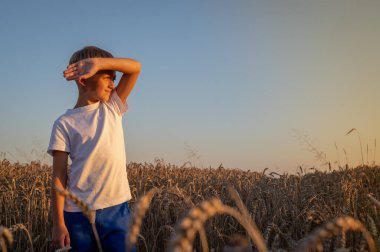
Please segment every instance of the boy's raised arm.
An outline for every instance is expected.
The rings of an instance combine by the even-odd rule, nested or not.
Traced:
[[[127,98],[131,92],[138,78],[140,72],[141,64],[137,61],[130,59],[121,59],[118,61],[119,59],[114,59],[116,60],[114,63],[120,67],[119,69],[114,68],[113,70],[119,71],[123,73],[123,74],[117,86],[116,87],[116,91],[123,103],[125,103]],[[117,64],[120,63],[120,65]]]
[[[67,70],[64,71],[64,77],[68,80],[72,80],[76,79],[80,80],[89,78],[101,70],[112,70],[124,73],[123,74],[116,88],[116,92],[122,101],[124,103],[131,92],[136,82],[139,75],[141,66],[140,62],[132,59],[126,58],[88,58],[67,66]]]

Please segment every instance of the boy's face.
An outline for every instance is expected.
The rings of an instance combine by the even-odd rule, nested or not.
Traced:
[[[116,75],[115,76],[115,71],[107,71],[103,70],[98,72],[93,76],[89,78],[85,81],[86,92],[85,93],[87,97],[91,100],[93,100],[105,102],[109,100],[112,91],[115,87],[114,82]]]

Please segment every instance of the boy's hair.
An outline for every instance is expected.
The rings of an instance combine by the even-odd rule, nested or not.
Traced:
[[[95,46],[87,46],[77,51],[70,57],[69,64],[72,64],[84,59],[89,58],[113,58],[113,55],[109,52]]]

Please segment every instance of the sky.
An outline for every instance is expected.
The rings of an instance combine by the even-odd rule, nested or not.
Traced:
[[[45,154],[54,120],[74,106],[77,99],[77,89],[74,82],[68,82],[61,76],[72,53],[87,45],[94,45],[110,51],[116,56],[137,59],[142,65],[140,76],[128,100],[129,110],[123,119],[127,158],[128,162],[153,162],[158,159],[181,166],[188,161],[198,167],[226,167],[261,171],[265,168],[277,172],[294,172],[300,167],[326,169],[326,160],[335,168],[341,165],[355,166],[364,163],[379,163],[380,155],[376,142],[380,140],[380,14],[380,0],[353,1],[349,0],[276,0],[260,1],[256,0],[132,1],[50,1],[0,1],[0,8],[0,77],[0,148],[1,156],[22,162],[39,159],[50,163],[53,159]],[[358,130],[345,135],[352,127]]]

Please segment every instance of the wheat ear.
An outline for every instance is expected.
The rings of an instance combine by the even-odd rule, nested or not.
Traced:
[[[13,236],[11,231],[7,228],[3,226],[0,226],[0,245],[1,251],[7,252],[7,247],[11,247],[13,243]]]
[[[361,222],[351,217],[345,216],[337,218],[332,221],[325,224],[321,227],[312,232],[310,235],[303,239],[303,241],[296,247],[295,251],[310,251],[315,248],[319,251],[323,251],[323,240],[333,236],[339,234],[341,230],[346,231],[348,230],[361,232],[365,238],[371,252],[375,252],[376,250],[375,243],[371,235]]]
[[[65,197],[69,199],[78,206],[80,207],[84,215],[87,217],[91,224],[95,222],[95,211],[91,210],[89,206],[82,200],[77,196],[71,192],[65,189],[57,187],[55,187],[55,190],[60,194]]]
[[[136,207],[134,208],[132,221],[130,222],[128,235],[127,236],[127,251],[131,251],[129,250],[136,244],[138,235],[139,235],[141,227],[142,221],[145,215],[147,210],[149,209],[150,203],[154,196],[154,195],[160,191],[160,189],[155,187],[149,191],[143,196],[142,196],[136,204]]]
[[[34,252],[34,249],[32,239],[30,234],[28,230],[24,224],[18,223],[20,224],[15,224],[10,227],[10,231],[13,233],[19,230],[20,230],[24,231],[28,238],[28,240],[31,246],[31,251]]]
[[[246,229],[252,240],[254,240],[252,228],[249,223],[246,219],[240,212],[235,209],[225,205],[217,198],[213,198],[213,199],[202,202],[199,206],[192,209],[190,211],[182,220],[176,228],[176,235],[171,238],[169,245],[169,251],[180,252],[178,251],[187,252],[191,252],[193,249],[193,244],[196,234],[202,229],[205,222],[212,217],[218,214],[227,214],[233,217]],[[259,252],[266,252],[268,251],[264,243],[264,248],[258,247]]]

